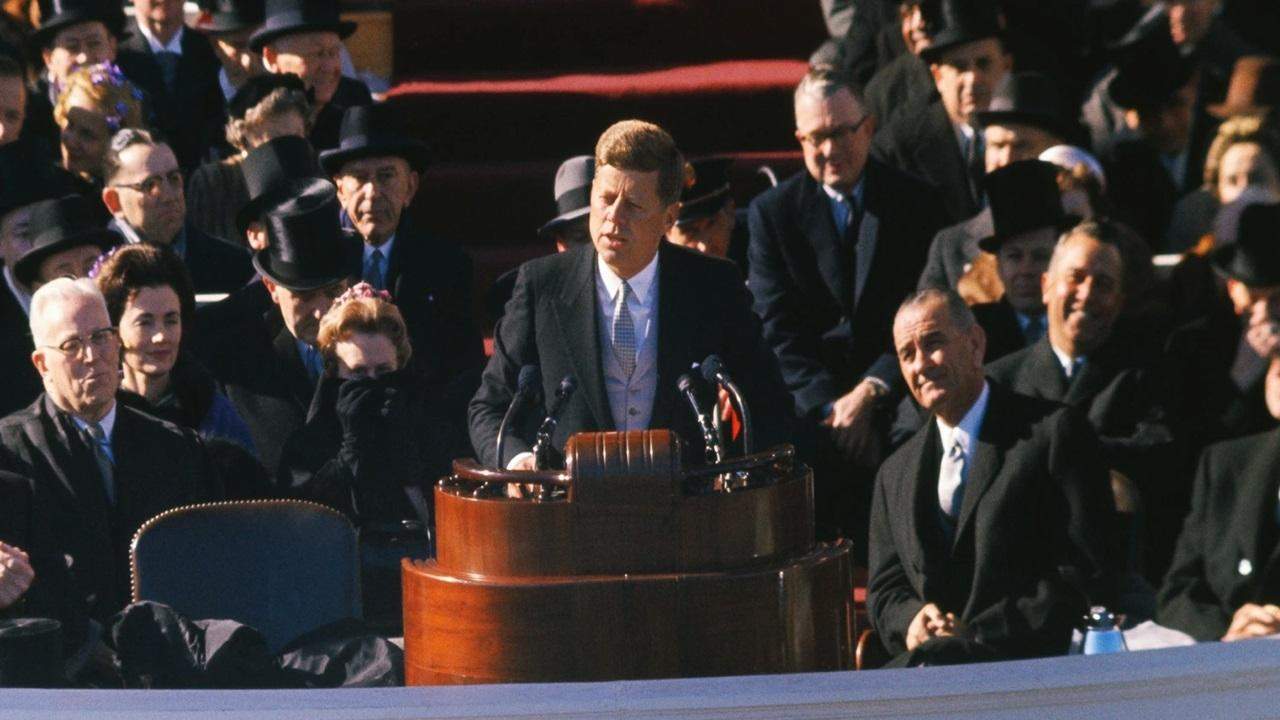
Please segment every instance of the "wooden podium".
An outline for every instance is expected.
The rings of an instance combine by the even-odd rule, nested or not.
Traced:
[[[799,672],[852,669],[854,640],[850,543],[814,544],[812,471],[795,461],[790,446],[712,466],[683,469],[680,440],[668,431],[576,434],[566,447],[566,472],[508,472],[482,468],[461,460],[435,490],[438,558],[402,562],[407,685],[608,680]],[[502,489],[515,483],[538,486],[528,499],[508,499]]]

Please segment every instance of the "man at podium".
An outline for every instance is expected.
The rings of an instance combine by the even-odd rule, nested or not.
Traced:
[[[763,342],[742,278],[735,265],[663,241],[678,216],[687,166],[672,137],[662,127],[630,119],[610,126],[597,141],[589,217],[591,244],[522,265],[511,299],[495,332],[494,351],[469,410],[471,439],[479,459],[486,465],[516,469],[534,469],[533,439],[563,377],[573,377],[577,388],[564,405],[550,446],[560,450],[571,435],[586,431],[673,429],[688,443],[688,458],[703,457],[702,431],[677,388],[677,379],[710,354],[717,354],[754,408],[756,447],[764,448],[787,440],[792,406],[773,354]],[[538,366],[543,404],[517,397],[518,380],[525,366]],[[514,399],[515,407],[501,458],[496,451],[499,427]],[[702,403],[709,410],[716,394],[707,389]]]

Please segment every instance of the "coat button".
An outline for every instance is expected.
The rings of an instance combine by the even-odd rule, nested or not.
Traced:
[[[1243,576],[1247,576],[1251,574],[1253,569],[1252,563],[1249,559],[1245,558],[1239,561],[1238,568],[1238,573]]]

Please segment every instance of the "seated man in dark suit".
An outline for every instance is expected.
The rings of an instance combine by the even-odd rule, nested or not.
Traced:
[[[315,122],[309,140],[318,151],[337,147],[343,114],[347,108],[373,104],[372,96],[363,82],[343,76],[341,70],[342,39],[352,34],[357,26],[354,22],[341,20],[336,0],[268,0],[264,24],[250,37],[250,49],[262,54],[264,65],[272,73],[292,73],[298,75],[314,93],[316,112]]]
[[[532,441],[543,412],[526,412],[498,458],[495,442],[499,426],[514,395],[522,366],[539,365],[546,398],[553,398],[562,378],[573,375],[579,387],[565,406],[552,444],[561,449],[571,435],[582,431],[672,429],[687,442],[686,458],[703,457],[702,434],[677,389],[677,379],[710,354],[718,354],[757,411],[755,431],[759,448],[789,441],[790,403],[777,368],[777,361],[764,343],[740,274],[731,263],[676,246],[662,240],[677,218],[686,165],[670,134],[654,124],[631,120],[613,124],[598,140],[589,218],[592,244],[531,261],[521,267],[512,299],[495,334],[494,351],[470,408],[470,435],[475,452],[487,466],[533,469]]]
[[[1280,635],[1280,556],[1278,552],[1280,509],[1277,505],[1280,459],[1280,429],[1208,446],[1201,458],[1194,483],[1194,496],[1171,567],[1160,592],[1157,619],[1160,623],[1183,631],[1200,640],[1231,640]],[[1265,382],[1265,401],[1271,415],[1280,420],[1280,357],[1272,357]]]
[[[1056,403],[1025,397],[983,377],[984,334],[955,291],[928,289],[904,301],[893,326],[901,371],[914,398],[931,415],[925,426],[882,465],[877,480],[871,520],[868,607],[871,622],[899,665],[1003,659],[1066,653],[1074,626],[1091,603],[1105,602],[1112,591],[1103,542],[1114,513],[1107,477],[1089,426],[1077,413]]]
[[[113,137],[104,164],[103,203],[114,218],[110,226],[132,243],[145,243],[169,248],[185,262],[196,292],[229,292],[244,286],[252,275],[248,252],[203,233],[187,222],[183,176],[173,151],[166,143],[155,141],[147,130],[123,129]]]
[[[472,265],[470,257],[452,242],[429,236],[406,212],[418,191],[426,160],[426,146],[406,133],[388,105],[348,108],[343,120],[339,147],[320,153],[320,164],[334,180],[345,215],[362,240],[362,279],[377,289],[390,291],[408,327],[412,346],[419,349],[414,358],[415,367],[436,381],[444,382],[470,372],[472,388],[483,361],[483,345],[472,312]]]
[[[802,80],[795,93],[796,135],[804,155],[805,169],[758,197],[750,205],[749,286],[768,341],[776,353],[797,413],[817,430],[819,493],[842,497],[838,501],[817,503],[833,516],[819,520],[861,535],[870,491],[871,470],[878,462],[874,422],[878,409],[901,381],[892,356],[891,326],[893,309],[914,287],[930,240],[944,221],[937,194],[925,184],[867,156],[877,118],[866,114],[856,87],[837,76],[813,71]],[[849,479],[850,467],[862,469],[859,478]]]
[[[1047,267],[1064,220],[1056,166],[1039,160],[1024,160],[988,173],[985,183],[993,220],[993,234],[978,241],[981,249],[996,256],[998,274],[1005,291],[1000,301],[975,305],[972,311],[988,337],[984,362],[988,363],[1017,351],[1040,340],[1047,330],[1041,278]]]
[[[185,28],[183,0],[134,0],[134,25],[130,36],[120,43],[117,61],[125,75],[148,94],[154,116],[154,125],[168,140],[184,171],[190,172],[204,159],[209,149],[221,139],[224,102],[217,77],[221,66],[207,37]]]
[[[940,188],[949,223],[959,222],[976,214],[983,205],[980,182],[985,169],[982,134],[978,126],[977,113],[986,110],[995,91],[1007,75],[1012,62],[1001,41],[997,7],[988,0],[942,0],[940,22],[931,44],[921,52],[921,58],[929,64],[936,90],[895,112],[876,136],[873,151],[876,157],[900,170],[916,175]]]
[[[27,408],[0,420],[0,469],[29,479],[29,503],[24,518],[5,512],[7,527],[0,527],[0,537],[25,552],[35,573],[21,611],[25,615],[49,615],[61,619],[72,644],[86,637],[86,618],[103,624],[130,601],[128,550],[133,533],[147,520],[172,507],[221,498],[220,482],[195,434],[115,402],[119,379],[119,342],[102,296],[91,280],[59,278],[38,289],[32,298],[31,329],[36,347],[31,359],[42,378],[45,392]],[[15,551],[0,547],[0,564],[9,565]]]

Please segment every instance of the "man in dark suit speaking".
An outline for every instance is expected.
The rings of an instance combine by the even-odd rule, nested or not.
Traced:
[[[962,299],[951,290],[925,290],[907,299],[898,311],[893,330],[898,360],[910,392],[931,417],[927,424],[884,463],[877,478],[871,515],[868,602],[870,620],[898,664],[962,662],[1066,653],[1074,625],[1092,602],[1104,601],[1111,588],[1103,544],[1114,511],[1107,472],[1101,463],[1093,434],[1084,419],[1060,404],[1017,395],[983,378],[984,334]]]
[[[782,384],[775,358],[763,341],[740,275],[734,265],[662,241],[678,216],[686,165],[670,134],[653,124],[626,120],[608,128],[597,142],[589,218],[591,245],[531,261],[521,268],[512,297],[495,332],[494,351],[470,408],[470,435],[478,456],[486,465],[528,469],[535,467],[530,450],[541,412],[527,411],[506,444],[503,457],[497,457],[495,441],[502,418],[515,393],[520,368],[527,365],[540,365],[544,397],[551,398],[563,376],[574,376],[578,387],[563,410],[552,446],[560,449],[572,434],[585,431],[672,428],[691,446],[686,458],[701,456],[701,433],[677,390],[677,378],[711,353],[718,353],[754,407],[757,444],[761,448],[787,440],[791,403]]]

